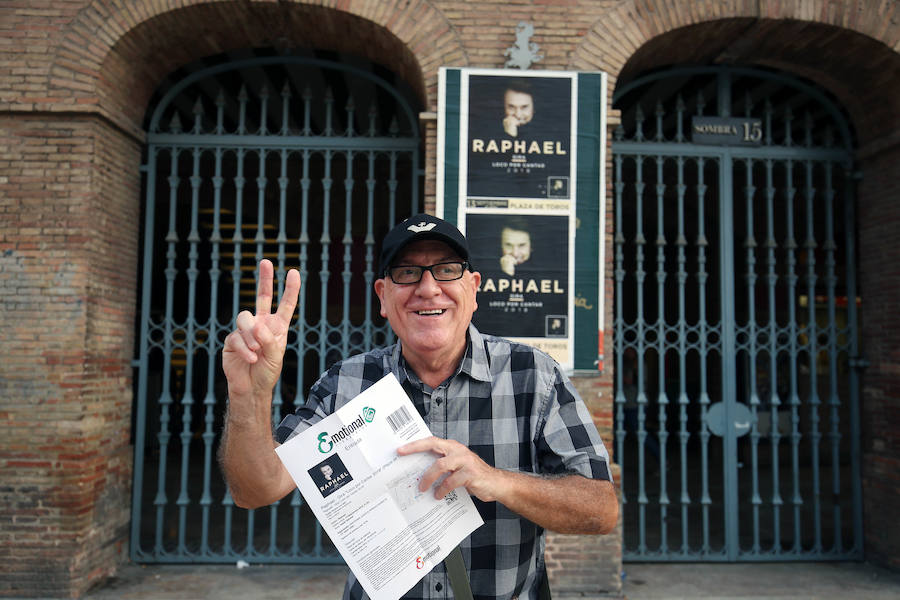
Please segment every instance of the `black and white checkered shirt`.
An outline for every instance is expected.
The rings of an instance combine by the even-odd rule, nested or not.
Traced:
[[[399,344],[357,355],[332,366],[312,388],[306,405],[284,418],[275,435],[281,443],[342,406],[392,371],[435,436],[461,441],[491,466],[506,470],[547,474],[577,473],[590,478],[609,480],[609,457],[587,409],[567,377],[552,358],[529,346],[482,334],[470,324],[468,349],[456,373],[434,390],[420,381],[401,357]],[[474,597],[479,600],[535,598],[544,572],[544,530],[496,502],[485,502],[472,498],[485,523],[460,543],[468,571]],[[439,564],[403,597],[409,599],[443,599],[453,596],[443,563]],[[351,572],[343,596],[345,600],[369,598]]]

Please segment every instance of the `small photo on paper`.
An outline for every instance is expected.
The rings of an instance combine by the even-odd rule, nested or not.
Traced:
[[[569,176],[548,176],[547,193],[547,198],[560,198],[562,199],[569,198]]]
[[[546,337],[567,337],[567,315],[545,315],[545,321]]]
[[[353,480],[349,472],[338,454],[337,453],[322,461],[312,468],[307,471],[313,480],[320,492],[323,498],[327,497]]]

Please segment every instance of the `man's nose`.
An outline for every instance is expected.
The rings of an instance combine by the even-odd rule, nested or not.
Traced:
[[[419,295],[425,295],[430,296],[437,295],[441,290],[440,286],[429,270],[425,270],[422,274],[421,278],[417,285],[416,292]]]

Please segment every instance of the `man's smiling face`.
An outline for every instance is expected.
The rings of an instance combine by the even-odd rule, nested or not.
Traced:
[[[429,271],[425,271],[420,281],[414,284],[396,284],[387,276],[375,281],[375,290],[381,302],[380,314],[388,319],[394,332],[401,341],[404,357],[412,364],[417,364],[421,361],[430,362],[442,357],[452,358],[463,351],[466,341],[466,333],[473,314],[477,307],[476,292],[481,280],[480,274],[466,270],[460,280],[437,282]],[[393,265],[410,265],[429,266],[437,263],[463,260],[446,244],[435,239],[409,243],[393,260]]]

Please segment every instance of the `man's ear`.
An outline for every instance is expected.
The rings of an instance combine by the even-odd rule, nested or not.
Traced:
[[[385,282],[383,278],[379,279],[376,279],[374,283],[374,289],[380,301],[380,315],[385,318],[387,318],[387,314],[385,308],[385,301],[384,297],[385,289]]]
[[[480,287],[482,277],[480,273],[476,271],[472,273],[472,279],[474,286],[473,294],[475,295],[474,304],[474,309],[472,310],[477,310],[478,305],[477,302],[477,291]]]

